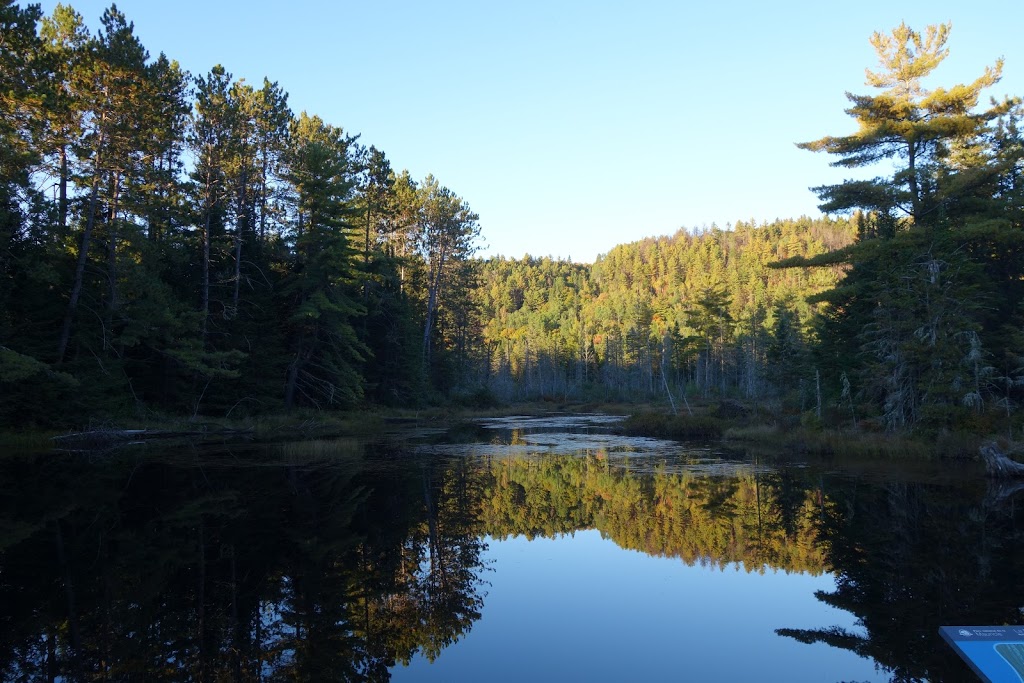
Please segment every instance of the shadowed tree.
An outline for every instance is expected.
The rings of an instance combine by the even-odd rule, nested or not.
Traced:
[[[230,94],[231,74],[218,64],[205,77],[196,77],[196,100],[191,124],[189,142],[196,161],[193,176],[196,186],[201,224],[201,275],[200,290],[201,336],[205,345],[209,326],[211,277],[211,243],[215,225],[223,225],[226,211],[225,202],[228,195],[227,161],[235,113]]]
[[[365,351],[353,327],[353,321],[366,312],[353,298],[355,279],[351,245],[355,170],[350,155],[354,138],[316,117],[304,113],[292,123],[286,177],[294,194],[294,232],[295,256],[281,289],[287,311],[291,358],[285,383],[285,407],[290,408],[300,400],[314,406],[351,403],[362,396],[363,388],[359,369]]]
[[[77,66],[75,74],[85,115],[83,135],[76,155],[80,161],[78,184],[89,187],[89,196],[70,295],[58,343],[57,362],[62,362],[66,353],[84,282],[85,270],[93,234],[99,220],[106,249],[107,298],[101,333],[102,347],[109,350],[113,346],[116,333],[113,326],[121,304],[118,289],[119,222],[126,186],[138,175],[143,153],[143,137],[149,134],[146,120],[153,94],[147,71],[148,53],[134,34],[134,26],[113,6],[104,12],[101,31],[87,45],[87,54]]]

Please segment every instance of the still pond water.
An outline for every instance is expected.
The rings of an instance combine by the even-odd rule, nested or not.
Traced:
[[[109,453],[6,457],[0,460],[0,681],[324,681],[977,681],[936,632],[941,624],[1020,623],[1024,613],[1024,493],[987,484],[976,469],[953,466],[859,466],[758,456],[692,444],[616,436],[611,416],[590,415],[490,419],[452,431],[399,429],[376,442],[324,441],[263,446],[182,447]]]

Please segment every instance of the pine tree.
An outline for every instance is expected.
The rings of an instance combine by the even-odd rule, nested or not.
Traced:
[[[123,194],[130,179],[137,175],[143,147],[138,136],[145,131],[144,115],[151,100],[146,71],[147,52],[134,34],[134,26],[113,6],[104,12],[101,31],[88,43],[88,52],[75,70],[86,123],[76,155],[80,163],[79,184],[90,189],[69,299],[57,348],[57,363],[64,360],[84,283],[85,269],[94,232],[99,222],[106,248],[106,305],[100,331],[101,347],[110,350],[117,333],[113,326],[121,303],[118,288],[118,255]]]
[[[81,72],[88,55],[89,36],[82,17],[70,7],[58,4],[51,17],[44,18],[39,29],[48,63],[47,68],[52,78],[51,87],[46,90],[46,132],[43,153],[50,162],[50,174],[57,177],[58,197],[58,227],[65,230],[68,226],[69,194],[75,143],[82,134],[84,119]]]
[[[352,403],[363,396],[360,368],[366,350],[358,339],[353,324],[365,311],[355,300],[354,252],[351,247],[355,170],[351,155],[354,138],[316,117],[303,114],[292,123],[286,175],[294,196],[294,260],[281,289],[287,320],[290,360],[285,381],[285,408],[301,403],[317,406]]]
[[[211,293],[212,243],[216,232],[221,232],[226,221],[227,208],[226,203],[229,192],[227,164],[230,152],[233,121],[236,115],[230,95],[231,74],[217,64],[206,77],[196,78],[196,97],[188,141],[196,160],[192,175],[197,196],[201,254],[200,295],[201,335],[205,343],[209,329]]]
[[[877,214],[885,226],[908,219],[916,225],[937,224],[941,216],[942,189],[939,185],[942,167],[957,151],[974,145],[988,123],[1006,110],[1006,103],[975,113],[981,91],[999,81],[1003,61],[998,61],[973,82],[929,91],[920,84],[948,55],[949,24],[929,26],[923,35],[902,24],[887,35],[877,32],[870,38],[882,68],[878,72],[866,70],[867,84],[882,91],[876,95],[846,94],[853,106],[845,111],[857,121],[858,132],[840,137],[828,136],[797,146],[812,151],[824,151],[839,158],[831,165],[847,168],[871,166],[882,160],[896,159],[901,166],[892,177],[865,181],[846,181],[837,185],[814,188],[823,202],[821,209],[826,212],[847,211],[858,208]]]
[[[1018,105],[1012,98],[977,111],[981,91],[999,80],[1001,60],[970,84],[927,90],[920,84],[947,56],[948,25],[932,26],[923,35],[901,24],[890,35],[876,34],[871,38],[883,70],[867,72],[868,84],[883,91],[875,96],[848,95],[854,106],[846,111],[858,121],[858,132],[844,137],[827,137],[799,146],[839,156],[834,165],[848,167],[866,166],[894,158],[899,166],[893,176],[817,188],[824,211],[864,210],[854,215],[860,242],[820,259],[788,261],[791,265],[850,264],[839,286],[816,298],[828,305],[820,329],[819,362],[830,372],[829,384],[837,386],[840,374],[873,405],[887,425],[895,429],[926,425],[945,429],[963,418],[963,406],[983,404],[979,382],[971,379],[966,358],[979,358],[1001,345],[991,331],[998,325],[989,312],[996,307],[1009,314],[997,289],[1016,290],[1021,263],[1012,263],[998,272],[992,267],[1007,245],[1019,243],[1020,230],[1007,230],[1007,204],[997,189],[1015,163],[1005,164],[993,142],[993,125],[1011,115]]]
[[[428,175],[418,188],[419,208],[416,239],[418,251],[426,266],[426,304],[422,350],[425,367],[429,367],[433,340],[432,335],[438,319],[439,310],[446,305],[446,297],[453,294],[452,290],[455,279],[459,273],[460,264],[470,257],[475,249],[474,242],[479,235],[478,215],[474,213],[466,202],[438,182],[432,175]]]

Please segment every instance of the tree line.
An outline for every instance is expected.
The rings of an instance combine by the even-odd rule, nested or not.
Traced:
[[[0,4],[0,103],[0,421],[15,424],[80,421],[90,416],[149,412],[240,414],[299,406],[323,408],[362,402],[409,403],[446,384],[453,310],[465,305],[463,291],[480,224],[468,203],[431,175],[420,181],[394,171],[385,153],[314,114],[290,110],[287,93],[278,82],[246,83],[217,64],[207,74],[191,75],[164,54],[151,58],[127,17],[112,4],[93,33],[73,8],[59,4],[50,16],[7,0]]]
[[[805,299],[837,284],[842,268],[807,270],[769,268],[770,264],[794,256],[817,256],[852,243],[855,227],[849,219],[805,218],[768,223],[740,222],[720,230],[717,226],[618,246],[589,266],[549,258],[491,259],[481,264],[480,285],[475,291],[482,322],[482,346],[485,351],[483,381],[499,398],[652,398],[688,394],[698,398],[729,396],[752,399],[776,396],[780,387],[807,373],[815,307]]]
[[[978,104],[1002,73],[999,61],[972,83],[927,89],[924,83],[947,55],[947,24],[917,32],[905,26],[871,37],[881,67],[866,72],[873,94],[848,94],[857,132],[799,144],[835,156],[837,167],[881,169],[879,177],[816,188],[825,217],[717,226],[617,246],[590,266],[549,258],[474,258],[480,219],[467,202],[431,176],[417,182],[357,136],[306,112],[294,115],[279,83],[248,84],[219,66],[193,77],[164,55],[151,59],[127,18],[112,5],[94,35],[71,7],[58,6],[51,15],[3,1],[0,85],[0,421],[7,424],[80,423],[92,416],[165,413],[237,416],[303,406],[405,405],[452,398],[478,405],[525,399],[656,399],[674,404],[725,397],[772,403],[795,415],[870,428],[1014,432],[1024,391],[1024,151],[1019,97]]]

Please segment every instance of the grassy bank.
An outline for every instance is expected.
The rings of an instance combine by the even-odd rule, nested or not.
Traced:
[[[647,436],[672,439],[717,439],[722,437],[727,425],[724,421],[707,415],[677,416],[654,412],[643,411],[630,415],[620,426],[624,433],[633,436]]]
[[[197,416],[190,418],[154,415],[147,418],[102,422],[85,426],[79,431],[144,429],[179,433],[185,435],[208,434],[210,440],[240,439],[260,443],[287,442],[345,437],[372,438],[413,429],[441,429],[476,418],[559,413],[602,413],[628,416],[618,429],[627,435],[683,440],[717,441],[756,452],[793,454],[856,459],[890,459],[977,458],[983,435],[959,432],[928,436],[887,433],[862,429],[823,427],[818,420],[784,416],[764,406],[750,407],[735,401],[692,403],[692,413],[672,415],[661,406],[649,404],[589,403],[542,401],[482,407],[451,404],[419,409],[400,409],[369,406],[345,411],[296,411],[233,419]],[[55,431],[28,431],[24,432],[0,432],[0,453],[51,450]]]
[[[977,459],[980,445],[991,438],[968,432],[947,432],[935,434],[890,433],[849,427],[825,427],[815,419],[798,420],[790,416],[782,416],[769,410],[745,407],[733,400],[717,404],[694,405],[692,414],[672,415],[661,409],[643,408],[627,412],[631,415],[622,425],[622,430],[629,435],[676,439],[697,439],[722,442],[731,446],[757,451],[855,459],[923,459],[942,458]]]

